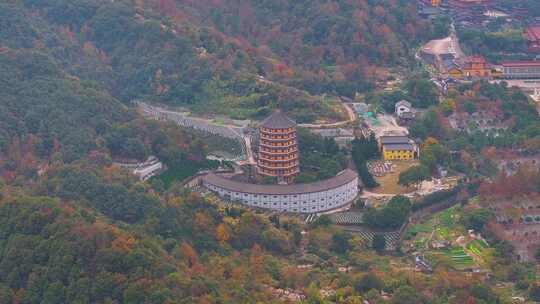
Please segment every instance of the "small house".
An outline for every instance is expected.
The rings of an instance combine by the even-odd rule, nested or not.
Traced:
[[[412,111],[412,107],[410,102],[403,100],[401,100],[395,104],[395,113],[397,117],[401,117],[402,116],[406,113],[411,113]]]

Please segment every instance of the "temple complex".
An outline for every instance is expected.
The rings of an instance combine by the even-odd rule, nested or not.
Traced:
[[[464,67],[463,72],[466,77],[491,77],[491,69],[485,58],[479,55],[475,55],[468,58],[467,59]]]

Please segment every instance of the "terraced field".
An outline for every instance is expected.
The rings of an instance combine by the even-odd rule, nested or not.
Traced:
[[[445,256],[449,257],[452,262],[456,268],[465,268],[473,266],[475,263],[472,257],[467,254],[462,247],[455,247],[450,249],[442,250],[442,252]]]
[[[481,240],[475,240],[473,241],[467,245],[467,249],[473,253],[474,254],[480,257],[484,257],[487,253],[487,249],[489,249],[490,248],[488,244],[485,241]]]

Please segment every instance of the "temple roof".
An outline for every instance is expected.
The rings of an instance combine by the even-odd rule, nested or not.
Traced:
[[[358,177],[357,173],[350,169],[346,169],[335,176],[329,179],[305,184],[277,185],[265,185],[251,184],[235,181],[213,173],[207,175],[202,177],[202,180],[207,183],[232,191],[255,194],[268,195],[290,195],[320,192],[337,188],[347,184],[351,182]]]
[[[296,123],[286,115],[280,110],[278,110],[264,120],[262,121],[261,126],[266,128],[273,129],[284,129],[294,127],[296,127]]]

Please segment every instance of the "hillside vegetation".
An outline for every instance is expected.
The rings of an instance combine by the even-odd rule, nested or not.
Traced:
[[[0,4],[0,48],[13,50],[32,49],[47,54],[63,67],[67,73],[109,92],[112,96],[124,102],[139,98],[188,107],[198,112],[227,114],[237,118],[263,118],[272,108],[281,107],[301,122],[310,122],[320,117],[332,120],[339,119],[341,114],[335,111],[334,104],[317,95],[324,93],[352,96],[371,87],[380,74],[379,67],[399,64],[404,65],[411,59],[410,47],[436,34],[428,25],[417,18],[415,6],[407,1],[379,1],[375,4],[368,1],[176,1],[170,0],[148,1],[105,1],[25,0]]]

